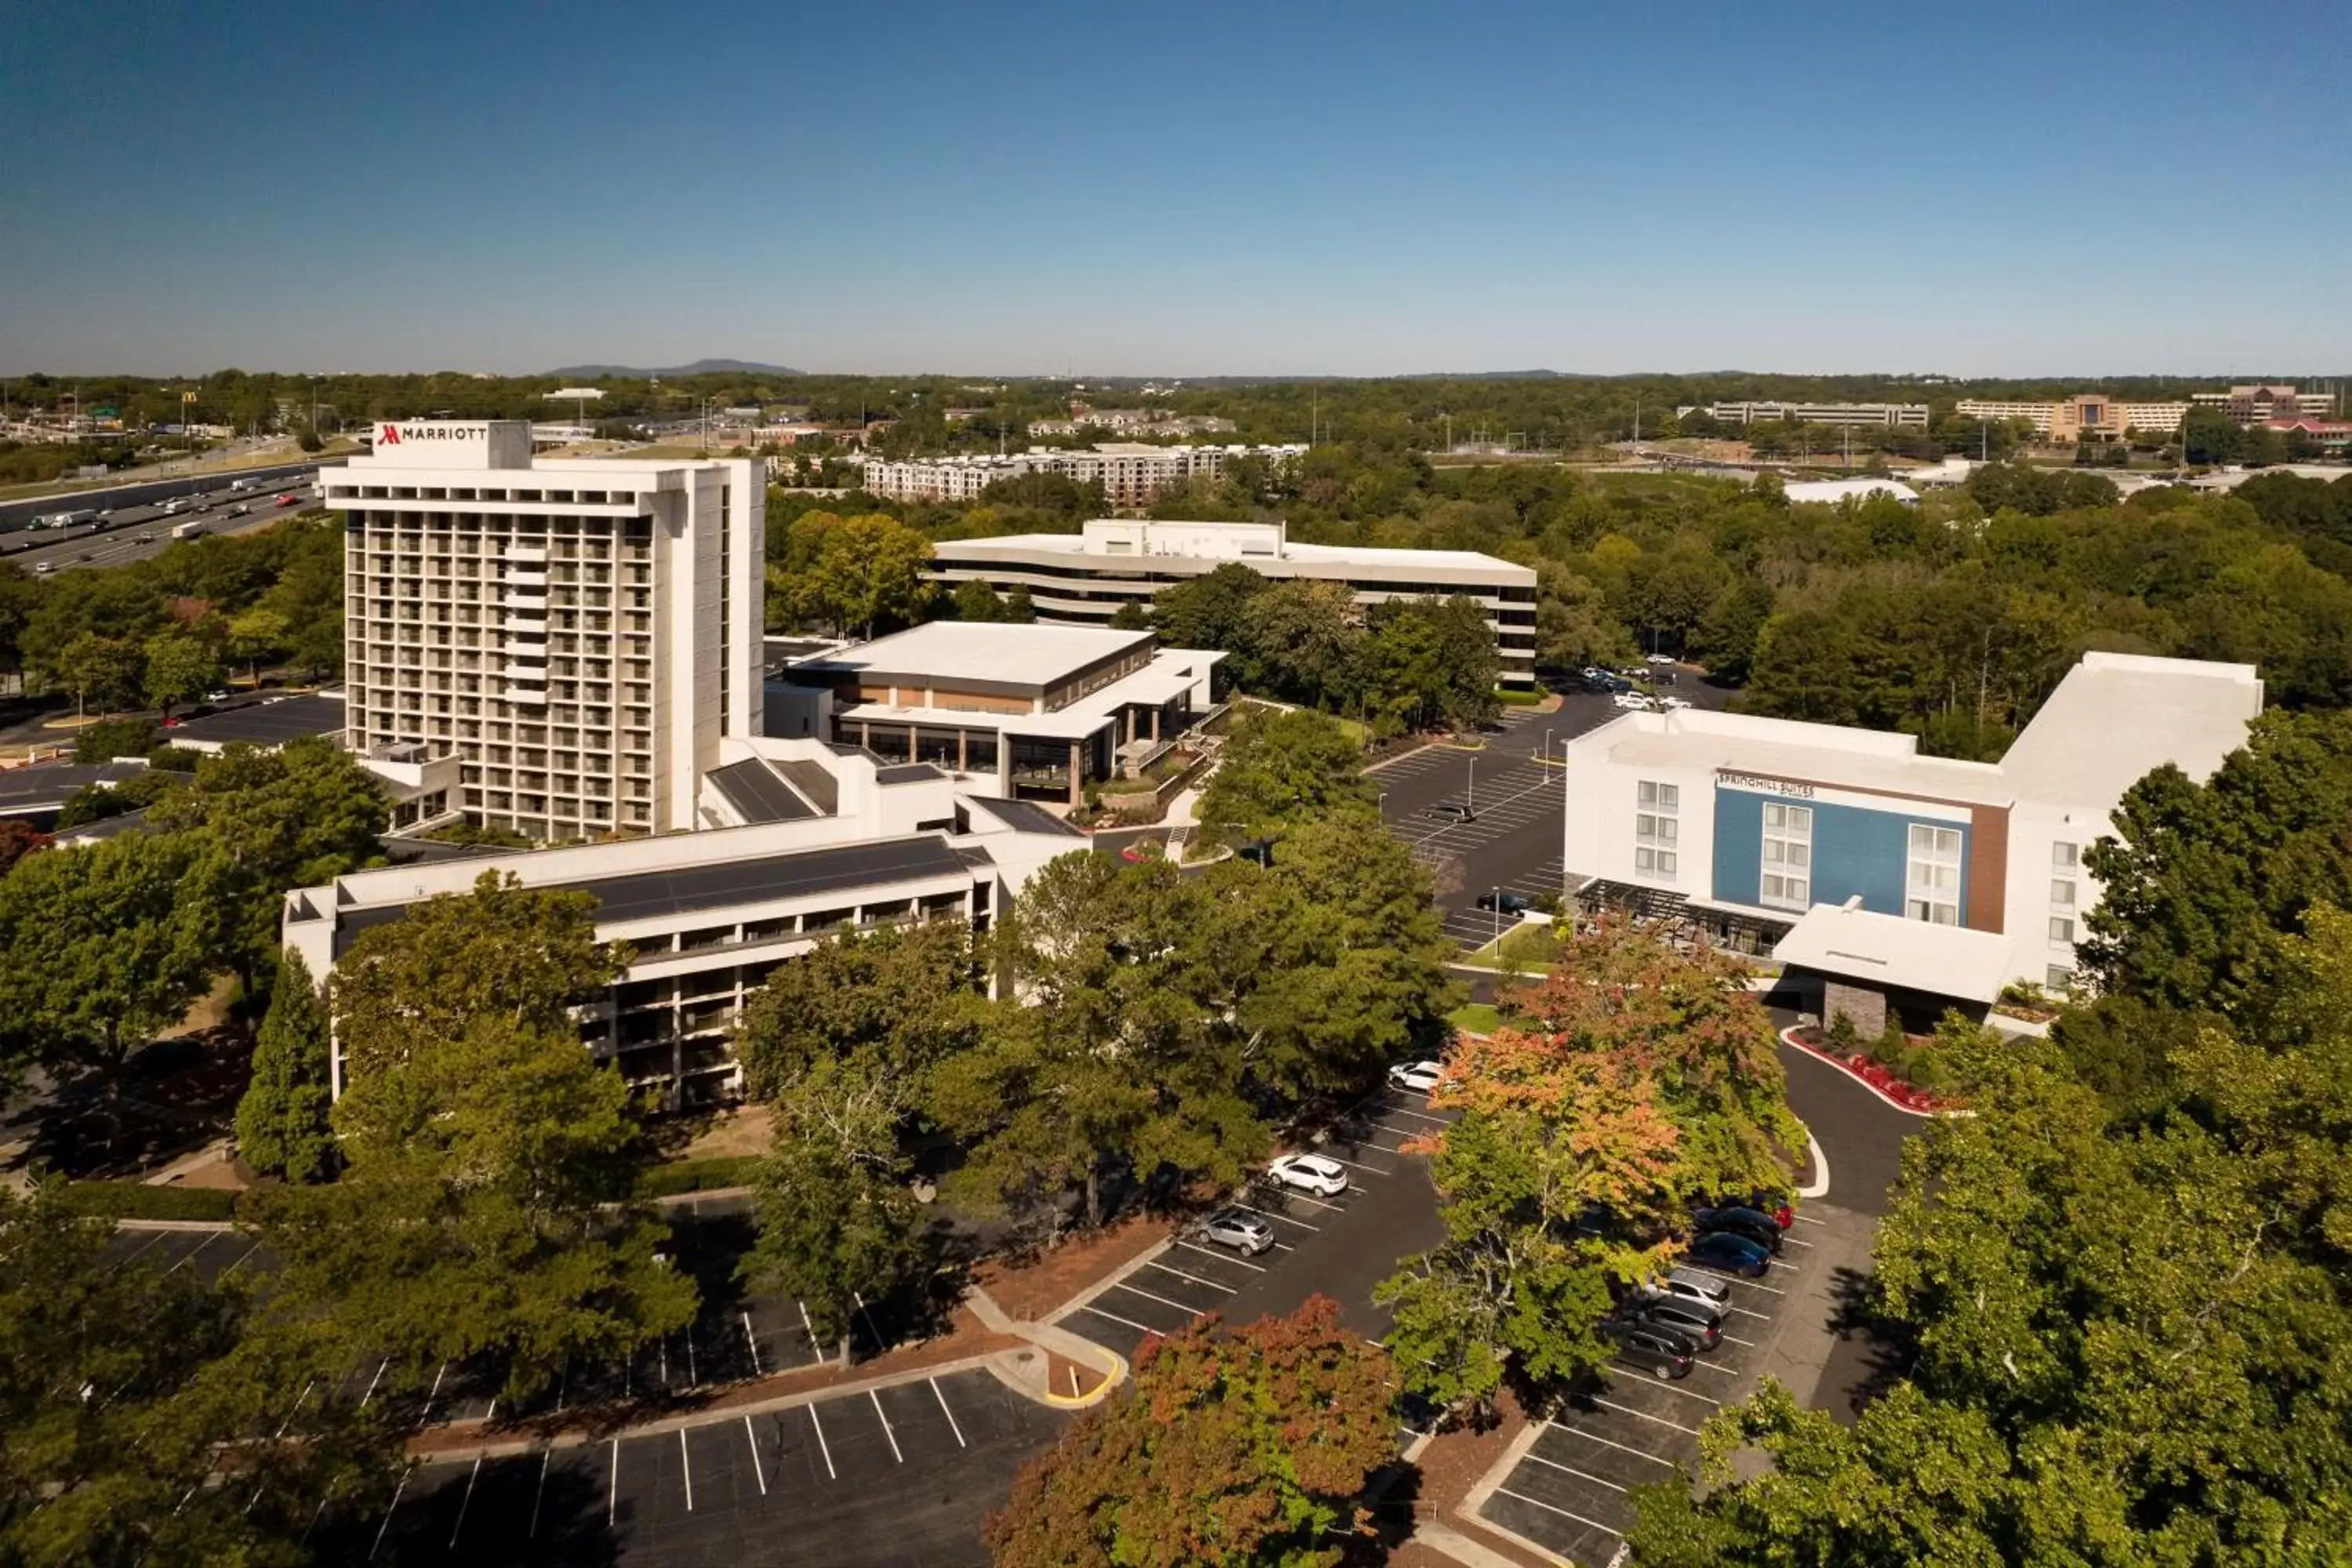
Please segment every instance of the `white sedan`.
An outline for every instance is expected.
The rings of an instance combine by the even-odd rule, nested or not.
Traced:
[[[1676,661],[1674,657],[1659,653],[1654,653],[1645,657],[1645,663],[1654,666],[1673,666]]]
[[[1268,1167],[1268,1176],[1278,1185],[1327,1197],[1336,1195],[1346,1190],[1349,1183],[1346,1170],[1332,1160],[1310,1154],[1294,1154],[1276,1159]]]
[[[1653,706],[1652,700],[1639,693],[1628,691],[1615,694],[1612,699],[1613,706],[1621,710],[1642,711],[1650,710]]]
[[[1391,1087],[1425,1094],[1435,1087],[1443,1072],[1442,1063],[1433,1060],[1425,1059],[1393,1065],[1387,1073],[1388,1080]]]
[[[1659,698],[1657,701],[1664,710],[1689,710],[1694,705],[1686,700],[1669,695]]]

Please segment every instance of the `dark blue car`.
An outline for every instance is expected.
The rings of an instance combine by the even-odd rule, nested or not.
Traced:
[[[1768,1250],[1747,1237],[1728,1231],[1714,1231],[1702,1234],[1692,1242],[1685,1256],[1693,1263],[1752,1279],[1761,1279],[1769,1270],[1770,1259]]]

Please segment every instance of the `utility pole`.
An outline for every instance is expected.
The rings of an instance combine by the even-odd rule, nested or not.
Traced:
[[[1637,446],[1641,438],[1641,401],[1637,394],[1634,407],[1633,433],[1633,440]]]

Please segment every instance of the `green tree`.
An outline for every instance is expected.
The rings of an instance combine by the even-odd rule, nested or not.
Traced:
[[[955,619],[967,622],[986,623],[1003,621],[1005,608],[1003,600],[988,583],[975,578],[960,582],[952,596],[951,606]]]
[[[981,1003],[970,931],[961,921],[938,921],[826,939],[777,969],[745,1005],[737,1040],[748,1095],[773,1104],[824,1060],[864,1057],[880,1073],[917,1081],[940,1059],[969,1045]]]
[[[90,702],[104,710],[126,708],[137,702],[142,667],[140,647],[127,638],[107,637],[87,631],[67,644],[59,656],[58,677],[62,685],[76,696],[78,716]]]
[[[1005,596],[1003,620],[1015,624],[1034,624],[1038,618],[1031,593],[1026,584],[1016,583]]]
[[[1359,679],[1368,710],[1381,715],[1392,729],[1441,724],[1466,731],[1492,721],[1499,708],[1494,693],[1500,668],[1494,637],[1484,610],[1469,598],[1457,597],[1445,600],[1389,600],[1369,609]]]
[[[1112,630],[1146,630],[1151,627],[1150,613],[1141,602],[1129,601],[1120,605],[1106,623]]]
[[[884,1300],[919,1276],[925,1256],[920,1212],[908,1188],[910,1163],[901,1152],[898,1129],[910,1113],[919,1079],[887,1068],[869,1057],[818,1056],[777,1086],[773,1141],[752,1182],[756,1242],[740,1265],[745,1278],[801,1303],[817,1342],[836,1342],[841,1365],[850,1363],[854,1313],[861,1302]]]
[[[290,645],[290,628],[284,613],[258,605],[230,617],[227,624],[226,657],[247,667],[249,683],[258,689],[261,666],[266,662],[282,656]]]
[[[1373,1472],[1393,1459],[1393,1426],[1384,1356],[1340,1327],[1336,1306],[1316,1296],[1296,1313],[1229,1331],[1213,1319],[1147,1343],[1136,1355],[1132,1384],[1086,1413],[1058,1445],[1022,1471],[1006,1510],[990,1521],[986,1539],[994,1561],[1004,1567],[1169,1568],[1194,1564],[1331,1568],[1343,1560],[1348,1541],[1367,1529],[1361,1496]]]
[[[236,743],[200,763],[187,785],[171,790],[152,807],[151,822],[185,846],[189,856],[187,892],[205,928],[207,958],[215,966],[236,971],[248,997],[258,999],[258,979],[277,944],[283,895],[293,888],[317,885],[377,860],[388,807],[379,784],[346,752],[328,739],[304,736],[270,752]]]
[[[333,1160],[330,1027],[323,1001],[299,953],[289,948],[280,960],[268,1007],[257,1037],[250,1081],[237,1107],[236,1121],[239,1153],[253,1169],[299,1183],[322,1181],[330,1173]]]
[[[24,1194],[0,1188],[0,1428],[8,1435],[0,1476],[0,1560],[12,1563],[229,1563],[288,1566],[311,1561],[306,1543],[325,1498],[379,1512],[392,1493],[398,1440],[351,1401],[314,1397],[318,1368],[299,1334],[274,1321],[254,1292],[233,1279],[208,1282],[199,1271],[167,1268],[116,1256],[112,1225],[68,1214],[58,1186]]]
[[[143,757],[155,745],[156,725],[142,718],[99,721],[86,725],[76,733],[74,761],[84,765],[101,763],[120,758]]]
[[[1158,590],[1154,597],[1152,621],[1165,645],[1176,647],[1234,652],[1244,648],[1252,623],[1252,605],[1269,585],[1266,579],[1245,565],[1228,561],[1206,574]]]
[[[921,619],[934,595],[921,574],[933,556],[929,542],[921,532],[884,513],[870,513],[845,518],[814,510],[789,524],[783,558],[771,568],[771,624],[789,628],[812,621],[825,625],[836,637],[855,633],[870,639],[883,625],[908,626]]]
[[[1313,706],[1343,703],[1360,686],[1359,657],[1364,638],[1363,623],[1349,590],[1342,584],[1309,579],[1288,579],[1270,584],[1251,598],[1249,616],[1239,650],[1244,657],[1245,680],[1271,695]]]
[[[1362,775],[1362,747],[1339,721],[1309,710],[1285,710],[1256,706],[1237,710],[1233,730],[1197,807],[1200,821],[1213,825],[1235,825],[1255,837],[1278,833],[1301,823],[1336,816],[1369,819],[1372,792]]]
[[[22,1049],[56,1065],[89,1068],[102,1074],[110,1092],[119,1087],[123,1061],[164,1029],[177,1025],[208,980],[197,911],[179,896],[188,860],[184,847],[169,838],[130,833],[68,852],[26,857],[0,884],[0,1029]]]
[[[144,691],[147,701],[167,716],[173,706],[194,701],[219,684],[223,675],[215,649],[196,636],[184,629],[163,631],[147,639],[143,649]]]
[[[282,1289],[304,1310],[321,1314],[348,1359],[389,1356],[396,1375],[425,1379],[441,1364],[482,1357],[504,1368],[506,1391],[518,1395],[551,1381],[570,1360],[613,1360],[685,1325],[695,1313],[696,1288],[665,1256],[666,1226],[626,1201],[648,1152],[626,1085],[583,1046],[572,1012],[622,973],[620,950],[594,942],[593,899],[583,894],[528,890],[487,872],[470,895],[436,897],[362,934],[336,967],[330,1001],[344,1060],[344,1090],[331,1116],[346,1170],[328,1186],[266,1189],[253,1198],[258,1229],[280,1259]]]
[[[1748,681],[1764,629],[1773,614],[1777,597],[1769,584],[1745,577],[1720,593],[1690,638],[1687,652],[1719,679],[1738,686]]]

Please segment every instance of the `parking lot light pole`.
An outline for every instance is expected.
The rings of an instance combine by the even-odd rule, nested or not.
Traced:
[[[1500,934],[1500,915],[1501,911],[1500,898],[1501,888],[1497,884],[1493,890],[1494,937],[1496,946],[1496,960],[1499,966],[1501,957],[1499,945]]]
[[[1465,810],[1466,815],[1475,816],[1475,759],[1474,754],[1468,760]]]

